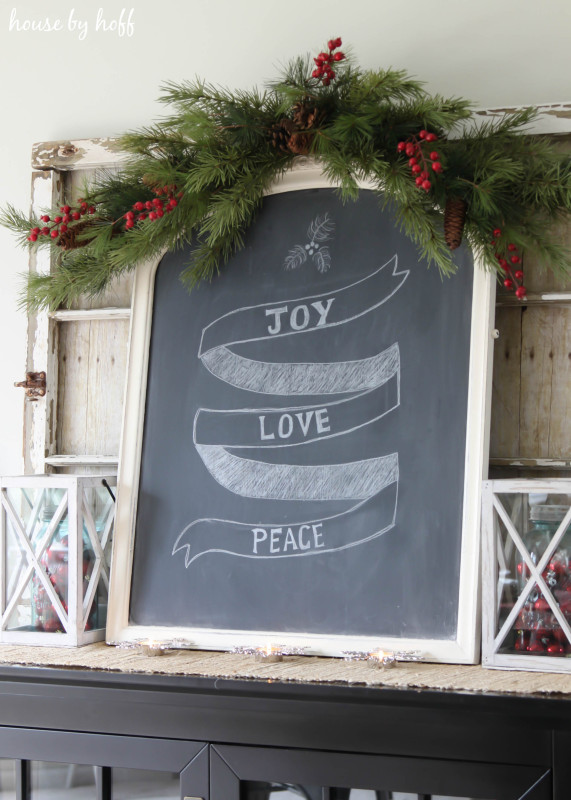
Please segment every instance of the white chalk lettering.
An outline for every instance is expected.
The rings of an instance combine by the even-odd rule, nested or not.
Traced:
[[[314,412],[315,411],[311,410],[306,412],[299,412],[295,414],[296,419],[297,418],[303,434],[305,437],[308,434],[311,421]]]
[[[321,409],[316,412],[315,417],[316,419],[317,433],[320,434],[330,431],[329,419],[327,413],[327,408]]]
[[[314,546],[316,549],[324,546],[324,542],[320,541],[323,539],[323,534],[321,530],[317,530],[322,528],[322,523],[318,523],[316,524],[312,524],[312,530],[314,537]]]
[[[282,534],[283,529],[281,527],[275,528],[270,529],[271,540],[270,547],[270,553],[278,553],[280,550],[280,546],[278,537]]]
[[[290,323],[291,327],[295,330],[302,330],[306,328],[309,324],[310,318],[310,313],[308,307],[305,305],[298,305],[292,310],[290,318]],[[299,314],[300,310],[302,313],[302,319],[300,323],[299,319]]]
[[[292,529],[288,527],[284,543],[283,552],[285,553],[287,550],[289,545],[291,544],[293,551],[298,550],[298,549]]]
[[[262,528],[255,528],[251,531],[254,535],[254,539],[253,552],[256,553],[258,552],[257,548],[259,543],[263,542],[267,537],[267,532]]]
[[[253,540],[252,554],[267,557],[272,555],[289,554],[299,551],[313,551],[326,547],[323,540],[322,523],[314,523],[312,524],[302,524],[298,526],[284,527],[273,527],[268,529],[261,527],[252,528]]]
[[[276,438],[274,433],[267,434],[264,429],[265,415],[259,415],[260,427],[260,434],[262,440],[271,440]]]
[[[266,317],[275,314],[274,327],[268,326],[268,332],[273,335],[279,333],[281,329],[281,315],[287,312],[287,306],[274,309],[266,309],[265,312]]]
[[[277,423],[277,434],[280,439],[289,439],[298,427],[305,438],[315,429],[315,434],[320,435],[330,432],[331,428],[329,423],[328,408],[323,408],[318,410],[310,409],[306,411],[297,412],[293,415],[286,413],[279,415]],[[261,441],[275,440],[276,436],[275,415],[258,415],[260,430],[260,437]]]
[[[311,543],[310,542],[304,543],[302,539],[302,533],[304,529],[309,531],[311,526],[307,525],[302,525],[299,529],[299,543],[300,549],[305,550],[310,549],[311,545]]]
[[[279,418],[278,429],[278,434],[280,438],[289,438],[293,431],[293,418],[288,414],[284,414]],[[285,428],[287,423],[287,429]]]
[[[325,325],[328,313],[335,298],[329,298],[326,302],[320,301],[311,302],[310,306],[303,304],[296,305],[289,313],[289,321],[286,317],[283,321],[284,332],[299,331],[304,330],[309,327],[319,327]],[[287,306],[270,309],[265,309],[265,316],[274,316],[273,324],[267,328],[269,334],[276,335],[282,331],[282,315],[287,314],[289,310]],[[316,321],[313,320],[311,311],[312,307],[317,312],[318,316]],[[287,330],[287,324],[288,320],[290,331]]]
[[[322,301],[311,302],[311,304],[318,312],[320,316],[317,323],[317,327],[325,324],[328,313],[335,298],[329,298],[325,306]]]

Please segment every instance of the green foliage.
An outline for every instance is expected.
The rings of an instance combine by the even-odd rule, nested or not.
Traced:
[[[420,82],[398,70],[361,70],[350,58],[334,63],[336,75],[329,85],[312,74],[315,62],[309,57],[292,59],[277,82],[269,84],[266,90],[232,91],[198,80],[164,84],[161,101],[169,106],[169,115],[159,123],[124,135],[120,144],[129,157],[120,173],[101,174],[84,192],[85,201],[96,209],[95,214],[85,217],[70,249],[63,249],[62,240],[40,235],[36,242],[27,241],[31,228],[43,226],[10,206],[0,216],[0,223],[14,231],[21,246],[52,248],[54,255],[51,275],[29,275],[21,302],[30,309],[67,307],[82,295],[93,296],[103,291],[111,279],[162,253],[192,243],[191,258],[181,277],[187,287],[211,278],[243,244],[245,231],[254,220],[269,186],[289,169],[299,149],[289,144],[284,153],[283,139],[292,128],[306,140],[308,153],[318,158],[326,175],[337,184],[343,200],[354,200],[364,179],[379,193],[380,207],[390,206],[401,228],[416,244],[420,255],[446,275],[455,269],[442,227],[446,200],[461,198],[467,205],[465,236],[487,269],[498,270],[496,248],[490,244],[494,228],[502,228],[502,242],[513,242],[521,251],[534,252],[552,269],[567,269],[570,255],[552,241],[551,228],[571,211],[571,162],[545,139],[526,135],[526,127],[533,119],[536,111],[528,109],[489,119],[476,115],[467,100],[429,95]],[[417,187],[405,154],[396,150],[400,141],[417,140],[422,128],[436,134],[442,173],[432,174],[429,192]],[[138,220],[129,228],[125,215],[139,202],[157,201],[166,191],[178,203],[157,219]],[[59,209],[46,210],[53,220]]]

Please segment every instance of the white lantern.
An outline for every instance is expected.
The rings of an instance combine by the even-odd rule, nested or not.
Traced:
[[[518,479],[486,481],[483,490],[483,575],[482,588],[483,638],[482,649],[484,666],[497,668],[554,672],[571,672],[571,479]]]
[[[105,634],[111,543],[115,508],[113,487],[117,477],[104,475],[77,476],[64,474],[0,478],[0,609],[1,613],[0,642],[40,645],[78,646],[103,639]]]

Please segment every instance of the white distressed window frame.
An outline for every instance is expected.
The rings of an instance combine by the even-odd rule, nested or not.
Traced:
[[[95,453],[90,455],[57,455],[58,363],[58,337],[60,323],[81,321],[125,319],[130,318],[130,308],[106,308],[101,309],[43,311],[28,316],[27,371],[46,372],[47,393],[43,399],[33,402],[26,400],[24,414],[24,469],[26,474],[42,474],[58,468],[70,468],[80,471],[90,467],[117,468],[118,458]],[[46,209],[59,204],[63,199],[65,174],[74,171],[117,167],[124,158],[113,138],[69,141],[46,142],[35,145],[32,152],[32,212],[37,215]],[[31,253],[29,270],[48,274],[51,268],[51,257],[48,251],[41,250]]]

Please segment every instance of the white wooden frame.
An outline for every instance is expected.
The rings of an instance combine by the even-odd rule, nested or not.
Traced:
[[[118,484],[118,496],[107,632],[107,642],[134,641],[139,639],[168,640],[183,639],[192,647],[221,650],[240,645],[265,645],[270,640],[294,647],[305,647],[308,654],[339,656],[343,650],[371,650],[380,647],[393,650],[419,649],[427,660],[457,663],[473,663],[479,658],[479,631],[477,622],[479,610],[479,534],[481,481],[487,474],[488,441],[493,340],[493,303],[496,285],[489,273],[476,267],[473,289],[464,495],[457,638],[453,640],[430,640],[411,638],[384,638],[291,634],[249,631],[231,631],[132,625],[129,621],[129,607],[136,518],[153,302],[154,278],[160,259],[143,264],[137,271],[133,300],[128,370]],[[270,193],[286,192],[312,188],[329,188],[333,186],[312,159],[301,159],[296,166]]]
[[[514,494],[519,499],[530,493],[547,494],[568,494],[571,498],[571,479],[521,479],[484,481],[482,496],[482,658],[483,665],[489,668],[571,673],[571,658],[540,656],[524,653],[500,653],[500,649],[512,629],[519,609],[528,593],[526,589],[522,591],[511,613],[498,632],[497,627],[499,605],[501,598],[501,579],[497,570],[505,567],[515,546],[530,572],[530,582],[535,580],[548,600],[550,592],[542,575],[546,565],[571,522],[571,507],[560,524],[543,556],[536,566],[531,560],[520,535],[500,499],[500,495]],[[562,630],[571,642],[571,626],[555,603],[552,610]],[[504,549],[499,529],[500,518],[508,532],[508,540]]]
[[[4,643],[70,647],[93,643],[104,638],[103,628],[86,630],[91,605],[101,579],[109,588],[109,573],[104,552],[112,538],[115,512],[114,505],[111,500],[100,540],[84,491],[101,487],[104,477],[112,487],[115,483],[115,476],[33,475],[34,476],[0,477],[0,642]],[[24,631],[9,629],[8,625],[12,612],[33,573],[38,574],[66,632]],[[42,555],[59,523],[67,513],[69,523],[67,607],[67,612],[40,564]],[[9,490],[62,490],[64,494],[54,515],[50,521],[43,541],[38,544],[35,551],[30,540],[43,500],[43,494],[37,497],[34,507],[30,509],[30,520],[27,527],[7,494]],[[9,600],[6,562],[7,534],[6,525],[8,518],[23,551],[26,561]],[[84,525],[96,558],[85,598],[83,594],[83,531]]]

